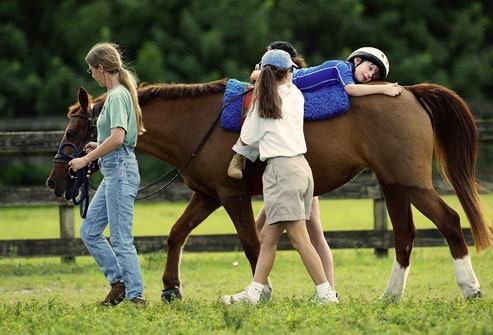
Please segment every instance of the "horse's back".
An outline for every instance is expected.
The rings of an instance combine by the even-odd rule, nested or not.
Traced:
[[[434,142],[433,130],[429,116],[410,92],[405,91],[400,97],[393,97],[376,95],[352,98],[351,103],[351,109],[345,114],[330,120],[307,122],[305,126],[305,134],[308,146],[307,157],[313,170],[317,193],[327,192],[345,183],[363,169],[368,168],[373,171],[383,183],[400,183],[405,182],[410,185],[423,186],[423,180],[431,180],[431,165]]]

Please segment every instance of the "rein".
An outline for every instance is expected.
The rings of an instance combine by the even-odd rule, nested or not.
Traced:
[[[172,178],[164,185],[158,189],[147,195],[138,198],[135,200],[142,200],[147,198],[156,194],[167,187],[180,175],[186,170],[194,158],[198,156],[200,152],[210,137],[212,133],[215,126],[219,120],[221,116],[223,111],[231,104],[237,100],[253,90],[253,87],[247,89],[240,94],[234,97],[224,105],[204,136],[182,169],[175,168],[171,171],[165,175],[139,189],[139,191],[143,190],[155,184],[159,181],[163,179],[173,172],[176,171]]]

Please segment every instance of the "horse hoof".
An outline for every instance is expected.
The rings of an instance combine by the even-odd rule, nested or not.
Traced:
[[[182,299],[182,295],[179,288],[175,287],[169,287],[171,288],[166,288],[162,290],[161,299],[162,301],[167,303],[177,299]]]
[[[474,293],[465,297],[466,300],[473,300],[480,299],[482,298],[482,294],[481,291],[478,291]]]

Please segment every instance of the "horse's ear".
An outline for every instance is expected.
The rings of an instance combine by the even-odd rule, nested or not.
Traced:
[[[81,86],[80,86],[78,94],[78,100],[80,105],[82,109],[86,111],[88,109],[89,103],[89,95],[85,88],[84,88]]]

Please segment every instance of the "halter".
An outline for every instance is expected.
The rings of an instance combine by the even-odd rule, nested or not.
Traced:
[[[68,173],[71,179],[75,179],[74,184],[72,188],[65,198],[72,201],[74,205],[80,205],[80,212],[81,218],[85,218],[86,216],[89,204],[89,177],[97,168],[94,162],[90,162],[86,167],[80,169],[75,173],[69,169]],[[84,156],[83,149],[88,142],[97,138],[97,129],[96,125],[97,117],[96,113],[99,114],[100,110],[99,108],[92,108],[92,113],[82,114],[75,113],[70,117],[75,117],[86,118],[88,122],[87,130],[86,134],[90,132],[89,141],[82,141],[80,147],[71,142],[65,142],[61,144],[53,160],[54,163],[62,163],[66,164],[75,158],[78,158]],[[69,146],[73,151],[72,155],[65,154],[64,149]]]

